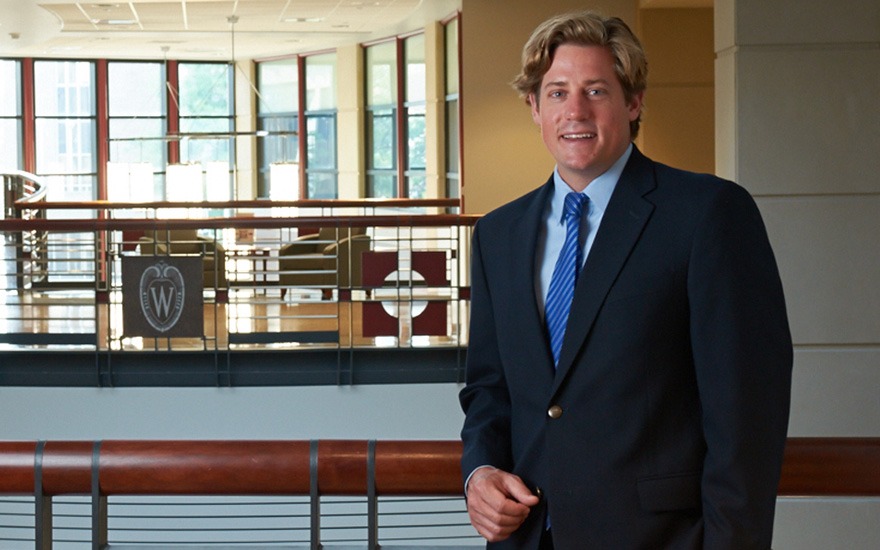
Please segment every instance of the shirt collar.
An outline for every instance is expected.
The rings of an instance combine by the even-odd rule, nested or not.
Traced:
[[[582,192],[589,198],[589,206],[591,215],[604,213],[608,203],[633,149],[631,142],[626,150],[616,162],[604,173],[592,181]],[[558,219],[563,224],[564,203],[565,197],[572,190],[559,174],[558,167],[554,169],[554,192],[551,202],[551,219]]]

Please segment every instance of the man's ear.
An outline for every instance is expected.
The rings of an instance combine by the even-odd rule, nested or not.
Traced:
[[[527,97],[527,102],[529,103],[532,117],[534,122],[540,126],[541,122],[540,117],[540,108],[537,97],[534,93],[530,93]]]
[[[629,119],[631,122],[636,120],[640,115],[642,110],[644,95],[644,91],[638,93],[633,95],[628,105]]]

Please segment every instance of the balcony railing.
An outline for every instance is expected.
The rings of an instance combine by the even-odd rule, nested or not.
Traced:
[[[323,548],[435,547],[476,548],[483,546],[469,525],[461,496],[460,441],[354,441],[320,440],[314,441],[82,441],[0,442],[0,542],[3,548],[64,548],[125,549],[157,547],[233,548],[239,543],[248,547]],[[880,438],[791,438],[786,447],[779,496],[880,497]],[[207,497],[224,497],[210,506],[233,509],[210,516],[203,513]],[[248,519],[261,521],[260,525],[247,524]],[[63,497],[80,499],[62,502]]]
[[[234,201],[226,203],[19,203],[22,217],[0,221],[5,236],[0,307],[5,313],[0,321],[0,352],[43,353],[34,360],[45,360],[53,353],[74,353],[80,360],[75,384],[118,385],[206,385],[387,382],[406,381],[387,378],[386,352],[432,354],[410,364],[420,366],[405,373],[411,381],[460,381],[466,344],[469,297],[468,253],[472,227],[478,217],[444,213],[458,204],[454,200],[328,201]],[[169,359],[158,354],[183,353],[194,370],[177,370],[178,381],[157,378]],[[300,367],[294,374],[279,352],[297,353]],[[12,383],[32,384],[20,369],[4,377]],[[258,354],[263,372],[243,372]],[[180,272],[179,290],[165,273]],[[38,241],[20,238],[23,234],[38,234],[45,237]],[[189,296],[175,303],[170,296]]]

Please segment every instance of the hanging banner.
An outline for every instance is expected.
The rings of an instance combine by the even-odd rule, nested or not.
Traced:
[[[204,330],[203,312],[202,259],[196,256],[123,256],[122,261],[122,277],[123,333],[125,337],[139,336],[144,337],[202,337]]]

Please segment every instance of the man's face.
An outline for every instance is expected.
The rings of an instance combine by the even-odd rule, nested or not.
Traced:
[[[628,104],[625,99],[623,89],[615,73],[612,53],[605,47],[564,44],[557,48],[550,68],[543,77],[537,98],[533,93],[530,98],[533,121],[540,126],[544,143],[556,161],[561,177],[576,190],[582,190],[594,179],[609,169],[623,153],[631,141],[629,123],[639,117],[643,94],[637,94]]]

